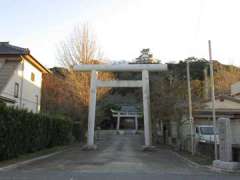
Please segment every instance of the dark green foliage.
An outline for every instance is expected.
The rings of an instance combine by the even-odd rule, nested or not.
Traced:
[[[1,99],[0,102],[0,106],[2,106],[6,105]]]
[[[73,125],[73,131],[72,129],[73,137],[74,137],[76,141],[81,142],[83,139],[84,141],[84,136],[85,132],[82,130],[80,122],[78,123],[79,122],[75,122]]]
[[[204,80],[203,73],[204,68],[208,68],[208,72],[209,70],[209,62],[205,59],[203,58],[199,59],[194,57],[190,57],[182,61],[181,61],[177,64],[168,64],[168,67],[171,74],[176,78],[180,80],[186,80],[186,61],[189,61],[191,77],[192,80]]]
[[[141,80],[142,78],[142,77],[141,73],[137,72],[119,72],[115,73],[115,75],[116,79],[121,80]],[[131,88],[131,91],[130,88],[114,88],[111,90],[111,94],[112,94],[116,93],[120,95],[125,96],[130,92],[133,91],[137,93],[138,95],[141,89],[139,88]]]
[[[110,104],[112,103],[105,105],[104,107],[104,111],[110,112],[108,111],[112,112],[110,111],[111,109],[116,110],[120,110],[121,108],[122,107],[116,104]]]
[[[104,100],[99,103],[97,107],[96,115],[97,119],[96,126],[101,126],[101,123],[104,121],[108,120],[112,120],[113,118],[112,119],[112,114],[111,109],[118,110],[120,110],[121,107],[119,105],[115,104],[114,104],[110,102],[105,99],[105,102]]]
[[[36,114],[22,110],[16,109],[0,104],[0,160],[4,160],[14,158],[20,155],[25,153],[29,153],[48,148],[55,146],[68,144],[72,138],[72,121],[64,117],[58,116],[51,116],[43,114]]]

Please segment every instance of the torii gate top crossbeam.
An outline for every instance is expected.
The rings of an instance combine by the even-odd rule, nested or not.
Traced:
[[[95,70],[96,71],[109,72],[113,72],[130,71],[139,72],[143,70],[154,71],[166,71],[167,69],[167,64],[113,64],[115,65],[107,64],[80,64],[82,65],[78,65],[74,66],[74,69],[80,71],[91,71]]]

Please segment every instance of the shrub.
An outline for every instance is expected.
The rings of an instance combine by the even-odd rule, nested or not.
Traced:
[[[74,137],[77,142],[79,142],[83,141],[84,137],[84,130],[83,132],[80,124],[81,123],[74,123],[73,126],[73,131],[72,132]]]
[[[17,109],[0,104],[0,160],[4,160],[14,158],[22,154],[27,153],[33,152],[47,148],[60,145],[65,145],[71,142],[72,136],[72,121],[66,117],[56,116],[52,116],[44,114],[36,114],[23,110]]]

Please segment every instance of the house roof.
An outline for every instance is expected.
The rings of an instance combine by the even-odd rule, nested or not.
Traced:
[[[38,69],[43,73],[49,73],[50,71],[46,68],[30,54],[30,50],[28,48],[24,48],[12,45],[8,42],[0,42],[0,55],[3,56],[8,55],[6,56],[13,55],[20,56],[27,60],[28,61],[34,66]]]
[[[215,104],[216,117],[218,118],[221,117],[229,117],[232,119],[239,119],[240,117],[240,100],[230,96],[219,96],[215,98],[218,100]],[[204,102],[206,103],[204,104],[203,105],[203,106],[197,109],[195,109],[193,113],[195,118],[199,119],[200,118],[212,118],[212,114],[211,101],[209,100]],[[204,105],[208,104],[208,106],[204,106]],[[209,105],[210,103],[210,107]]]
[[[29,62],[43,73],[50,73],[51,71],[45,67],[38,61],[30,54],[22,56]]]
[[[228,100],[238,103],[240,103],[240,99],[237,98],[232,96],[226,95],[221,95],[214,98],[217,100],[223,100],[224,102],[225,99]],[[206,99],[208,100],[203,101],[203,103],[211,102],[211,99]]]
[[[239,109],[235,109],[230,111],[231,110],[227,110],[221,109],[223,110],[217,110],[216,113],[216,118],[225,117],[227,117],[231,119],[240,119],[240,111]],[[204,119],[210,119],[208,118],[212,119],[212,111],[208,110],[197,110],[199,111],[194,111],[193,114],[195,120]]]
[[[9,44],[9,42],[0,42],[0,54],[3,55],[10,55],[8,54],[15,55],[23,55],[30,54],[30,50],[29,49],[15,46]]]
[[[236,109],[240,109],[240,99],[239,99],[235,97],[224,95],[220,95],[222,96],[218,96],[214,99],[216,100],[215,103],[215,107],[216,111],[218,108],[219,110],[223,109],[227,110]],[[210,100],[204,100],[206,101],[202,101],[201,105],[196,108],[197,110],[201,110],[212,109],[212,101]]]

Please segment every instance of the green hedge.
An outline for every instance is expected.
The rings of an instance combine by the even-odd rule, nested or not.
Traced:
[[[81,129],[81,127],[79,123],[74,123],[73,126],[73,132],[72,130],[73,136],[76,142],[80,142],[84,139],[83,132]]]
[[[63,117],[59,116],[51,116],[44,114],[36,114],[22,110],[17,109],[6,106],[0,103],[0,160],[4,160],[14,158],[20,155],[25,153],[29,153],[59,145],[64,145],[70,143],[72,139],[72,121]]]

